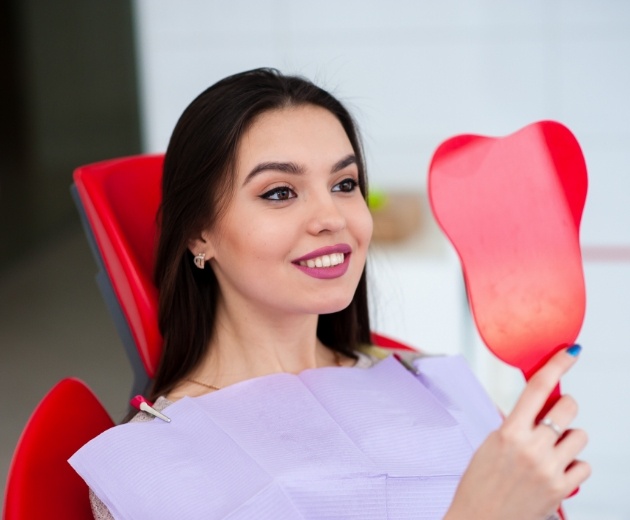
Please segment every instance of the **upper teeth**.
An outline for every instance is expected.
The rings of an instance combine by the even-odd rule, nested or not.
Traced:
[[[335,266],[343,263],[344,259],[344,253],[335,253],[328,255],[323,255],[319,257],[314,258],[299,262],[301,266],[304,266],[312,268],[319,267],[317,268]]]

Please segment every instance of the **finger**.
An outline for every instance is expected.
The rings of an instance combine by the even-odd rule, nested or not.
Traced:
[[[574,364],[581,349],[578,344],[558,352],[537,372],[532,376],[516,404],[512,412],[505,421],[519,423],[523,426],[529,425],[533,425],[535,419],[552,391],[558,383],[562,375],[566,373]]]
[[[569,495],[571,493],[590,477],[591,473],[591,467],[589,463],[580,460],[576,460],[568,467],[565,473],[565,495]]]
[[[536,430],[546,437],[551,436],[558,440],[563,434],[577,415],[578,409],[577,401],[568,395],[564,395],[556,402],[543,419],[538,424]]]
[[[553,435],[554,444],[561,438],[565,430],[549,417],[545,417],[538,423],[537,430],[538,432],[542,432],[542,436],[548,437],[549,435]]]
[[[568,469],[581,451],[585,448],[588,442],[588,435],[583,429],[569,429],[560,440],[555,448],[555,452],[559,462],[563,469]]]

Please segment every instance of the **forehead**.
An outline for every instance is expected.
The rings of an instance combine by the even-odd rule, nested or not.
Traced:
[[[311,105],[294,106],[265,112],[256,118],[242,136],[237,152],[237,164],[239,169],[254,166],[262,161],[288,160],[307,163],[317,159],[336,162],[341,157],[354,152],[347,134],[336,116],[324,108]]]

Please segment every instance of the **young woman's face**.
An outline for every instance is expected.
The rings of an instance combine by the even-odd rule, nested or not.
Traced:
[[[233,195],[224,215],[214,229],[204,234],[206,244],[198,243],[205,251],[219,282],[222,304],[233,310],[249,308],[263,313],[302,314],[321,314],[339,311],[351,302],[362,272],[372,231],[372,219],[358,186],[358,170],[352,146],[341,124],[329,111],[308,105],[266,112],[257,118],[242,137],[237,154],[236,173]]]

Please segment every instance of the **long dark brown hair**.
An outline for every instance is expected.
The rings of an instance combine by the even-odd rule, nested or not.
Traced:
[[[214,327],[219,286],[211,268],[200,270],[195,268],[188,248],[190,240],[200,237],[202,231],[216,224],[231,197],[237,148],[241,137],[256,117],[264,112],[291,106],[314,105],[328,110],[340,121],[350,141],[357,159],[360,189],[365,199],[367,192],[365,166],[360,139],[353,119],[344,106],[330,94],[304,78],[284,75],[275,69],[261,68],[227,77],[205,90],[185,109],[172,134],[165,157],[159,224],[160,230],[155,269],[155,283],[159,291],[159,327],[164,340],[162,355],[150,395],[152,400],[169,392],[198,365],[209,347]],[[328,347],[349,356],[358,345],[370,341],[366,278],[364,269],[354,296],[348,307],[332,314],[320,315],[316,335]]]

